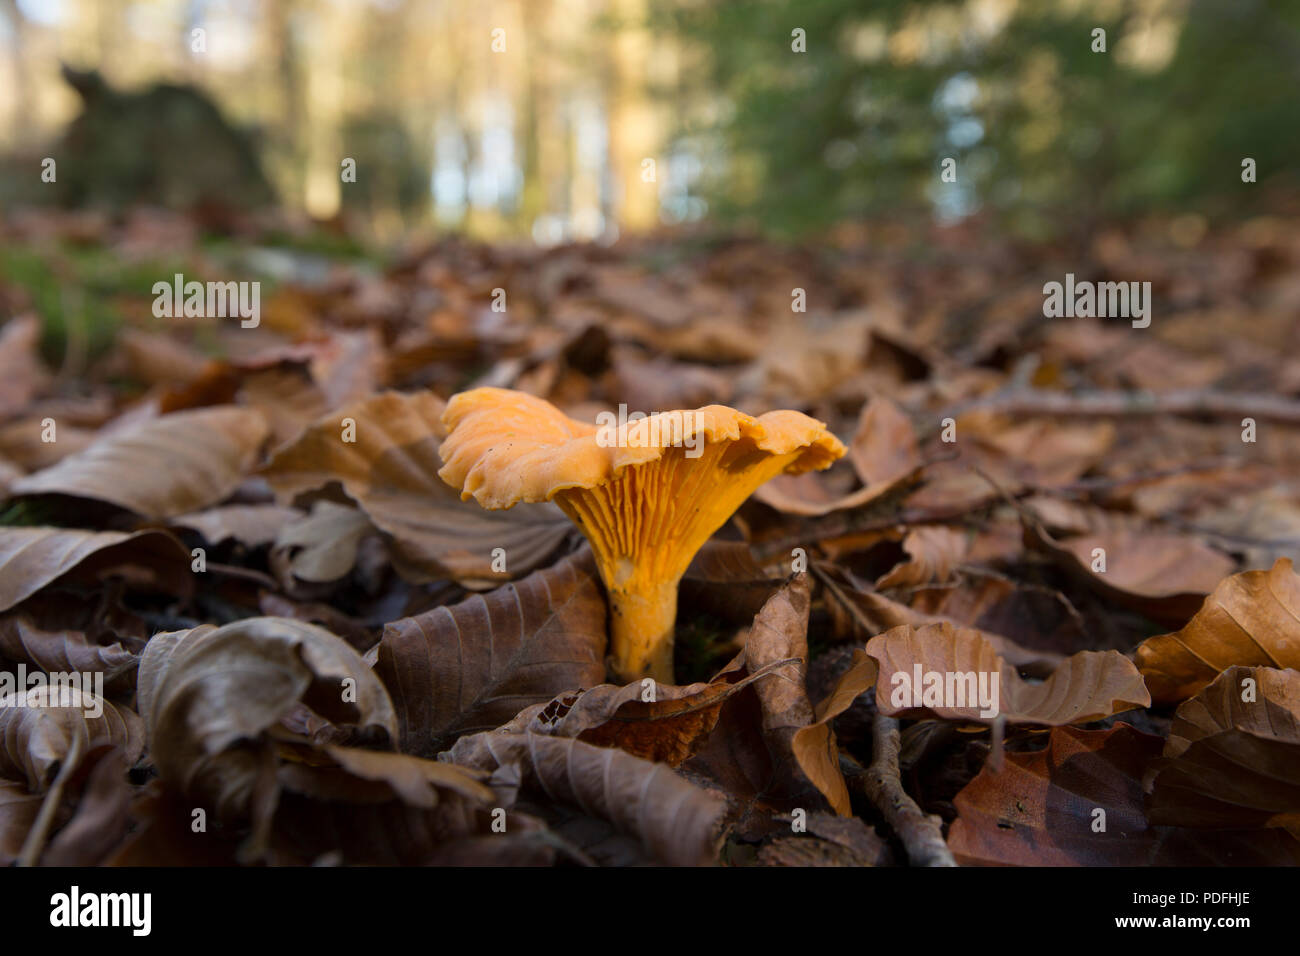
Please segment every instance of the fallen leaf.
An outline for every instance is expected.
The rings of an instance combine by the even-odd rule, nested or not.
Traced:
[[[1284,739],[1232,728],[1194,741],[1180,755],[1155,762],[1148,815],[1153,823],[1193,827],[1230,828],[1285,827],[1295,835],[1300,834],[1300,739]]]
[[[506,511],[489,511],[464,501],[436,475],[442,464],[437,452],[444,434],[440,419],[444,403],[429,392],[403,394],[388,392],[351,405],[316,421],[301,437],[276,453],[264,474],[283,504],[337,482],[379,528],[391,536],[395,564],[405,577],[418,582],[451,577],[468,586],[490,587],[500,582],[493,552],[504,554],[508,576],[519,577],[543,564],[572,532],[572,526],[559,509],[549,504],[519,505]],[[343,441],[349,420],[355,429],[355,441]]]
[[[1221,579],[1235,570],[1237,562],[1193,537],[1135,529],[1114,531],[1071,538],[1058,542],[1040,530],[1036,537],[1041,547],[1078,580],[1119,604],[1163,623],[1180,624],[1188,619]]]
[[[1134,664],[1115,651],[1098,652],[1082,651],[1064,659],[1044,682],[1034,684],[1023,679],[978,632],[944,623],[921,626],[902,625],[869,640],[865,653],[875,659],[881,672],[876,687],[877,710],[891,716],[935,716],[945,719],[991,724],[1000,717],[1013,724],[1053,726],[1087,722],[1150,704],[1150,698]],[[984,692],[993,693],[995,676],[997,698],[986,715],[978,698]]]
[[[781,475],[762,485],[754,495],[757,499],[783,513],[807,516],[820,516],[836,511],[859,507],[917,481],[922,464],[911,423],[895,405],[883,398],[875,398],[863,408],[848,455],[864,487],[845,495],[835,495],[827,490],[824,477],[811,472],[797,476]]]
[[[1178,757],[1191,743],[1227,729],[1236,729],[1285,740],[1300,741],[1300,671],[1269,668],[1232,666],[1226,669],[1212,682],[1178,707],[1171,725],[1164,752],[1164,757]]]
[[[1006,753],[1001,771],[986,763],[979,775],[954,798],[959,815],[949,829],[948,846],[961,865],[1080,866],[1137,866],[1146,864],[1155,844],[1143,811],[1141,779],[1147,763],[1159,755],[1161,739],[1120,723],[1106,730],[1088,731],[1070,727],[1053,728],[1047,749],[1032,753]],[[1104,818],[1104,829],[1096,825]]]
[[[209,545],[220,545],[231,539],[248,548],[260,547],[272,543],[281,529],[294,520],[302,517],[302,513],[294,509],[271,504],[254,504],[250,505],[225,505],[175,517],[168,522],[171,527],[197,531]]]
[[[612,746],[644,759],[676,766],[693,755],[715,726],[724,701],[754,681],[791,662],[780,660],[750,675],[728,670],[710,682],[679,686],[643,681],[622,686],[603,684],[558,696],[546,702],[527,707],[498,731],[509,733],[533,733],[574,738],[599,746]],[[467,754],[476,746],[489,746],[488,733],[462,738],[457,745],[457,754]]]
[[[26,663],[46,673],[103,673],[106,687],[117,687],[127,683],[133,686],[138,656],[118,642],[108,645],[95,644],[90,641],[84,631],[63,629],[51,631],[40,628],[26,615],[16,612],[0,617],[0,659]]]
[[[44,683],[14,692],[0,683],[0,776],[23,781],[32,793],[44,792],[52,783],[76,744],[83,759],[92,747],[105,743],[121,747],[129,766],[139,759],[145,744],[144,726],[139,716],[131,710],[77,687]]]
[[[104,501],[148,518],[174,517],[219,503],[231,494],[253,467],[268,430],[257,411],[227,406],[174,413],[109,432],[84,449],[60,460],[57,464],[22,478],[10,487],[13,495],[62,494]]]
[[[452,606],[444,606],[386,625],[374,670],[390,691],[396,708],[403,750],[429,756],[449,746],[458,736],[499,727],[528,706],[546,702],[559,693],[601,682],[605,672],[606,606],[588,549],[552,567]]]
[[[160,777],[172,789],[216,811],[221,819],[264,821],[274,805],[275,746],[268,732],[301,703],[335,726],[397,740],[397,723],[387,692],[356,651],[325,629],[282,618],[247,618],[216,629],[206,626],[153,638],[146,648],[138,676],[143,709],[148,715],[149,746]]]
[[[362,538],[374,529],[364,511],[322,500],[313,503],[310,514],[301,516],[281,528],[275,539],[274,552],[283,555],[288,571],[297,579],[308,582],[334,582],[348,574],[356,564]]]
[[[1174,703],[1188,698],[1215,679],[1220,672],[1233,665],[1300,669],[1300,576],[1293,571],[1291,559],[1281,559],[1269,570],[1237,573],[1222,580],[1182,630],[1148,639],[1137,648],[1136,660],[1156,703]]]
[[[82,581],[113,573],[144,576],[145,581],[176,594],[187,594],[192,585],[189,552],[171,535],[158,531],[128,533],[112,531],[97,532],[45,527],[0,527],[0,611],[8,610],[47,586],[74,572],[70,579]]]
[[[676,866],[706,865],[716,860],[720,836],[719,829],[726,805],[721,797],[687,782],[666,765],[643,760],[615,748],[597,747],[574,739],[533,734],[502,734],[487,735],[487,746],[475,752],[474,768],[490,772],[502,767],[519,767],[521,788],[533,796],[573,806],[614,825],[621,832],[638,838],[647,852],[664,865]],[[447,757],[459,763],[455,747]]]
[[[909,530],[903,540],[903,548],[910,560],[900,563],[876,581],[876,588],[913,588],[934,582],[941,583],[949,579],[955,568],[965,557],[969,543],[966,535],[960,531],[940,526],[920,526]]]

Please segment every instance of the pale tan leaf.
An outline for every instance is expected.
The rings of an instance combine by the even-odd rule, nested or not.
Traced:
[[[12,494],[64,494],[107,502],[149,518],[173,517],[216,504],[230,495],[254,466],[268,429],[261,415],[249,409],[223,406],[170,414],[107,433],[83,450],[60,460],[57,464],[19,479],[11,488]]]
[[[1012,724],[1055,726],[1095,720],[1138,707],[1150,706],[1150,698],[1133,663],[1119,653],[1082,651],[1065,659],[1043,683],[1026,682],[977,631],[941,623],[916,628],[905,624],[869,640],[865,652],[876,660],[881,672],[876,686],[876,706],[882,714],[911,717],[924,714],[952,720],[990,724],[1000,716]],[[980,700],[981,694],[989,695],[987,711]]]

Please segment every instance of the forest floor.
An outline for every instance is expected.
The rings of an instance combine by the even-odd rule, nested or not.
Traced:
[[[371,863],[854,865],[1300,864],[1300,474],[1300,228],[1268,216],[1212,229],[1189,216],[1107,228],[1085,244],[1012,244],[985,227],[864,226],[806,246],[694,233],[552,249],[446,240],[382,257],[336,235],[263,232],[212,240],[187,218],[143,209],[121,217],[33,212],[0,221],[0,717],[0,864]],[[673,682],[618,681],[610,671],[609,593],[580,531],[550,503],[487,511],[439,478],[447,400],[485,385],[541,397],[575,420],[726,404],[750,415],[791,408],[822,422],[848,450],[830,469],[769,480],[700,548],[680,582]],[[1147,317],[1048,316],[1046,284],[1149,281]],[[206,284],[187,315],[188,283],[219,283],[235,296],[214,316]],[[49,699],[55,675],[85,678],[76,701]]]

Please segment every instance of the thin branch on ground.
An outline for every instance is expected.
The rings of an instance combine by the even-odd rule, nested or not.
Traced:
[[[926,814],[904,789],[901,779],[899,761],[900,736],[898,719],[877,714],[873,722],[873,760],[867,769],[845,759],[846,777],[880,812],[902,843],[911,865],[921,867],[952,867],[957,865],[943,837],[940,817]]]

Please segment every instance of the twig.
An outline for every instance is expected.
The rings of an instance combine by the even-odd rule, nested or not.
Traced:
[[[921,867],[952,867],[957,865],[943,838],[940,817],[925,814],[905,790],[901,782],[899,760],[900,738],[898,719],[878,714],[873,719],[873,758],[869,767],[850,770],[849,779],[874,805],[901,840],[911,865]]]
[[[1092,391],[1075,394],[1032,388],[1014,388],[963,403],[943,413],[951,418],[976,409],[988,410],[1023,416],[1040,416],[1045,415],[1115,417],[1160,415],[1205,416],[1224,418],[1245,417],[1300,425],[1300,402],[1272,394],[1194,390],[1180,390],[1158,393],[1143,391]]]
[[[82,736],[74,736],[57,774],[47,793],[35,820],[25,839],[16,862],[20,867],[31,867],[36,865],[46,845],[50,830],[63,799],[67,781],[78,768],[81,761],[84,742]]]

